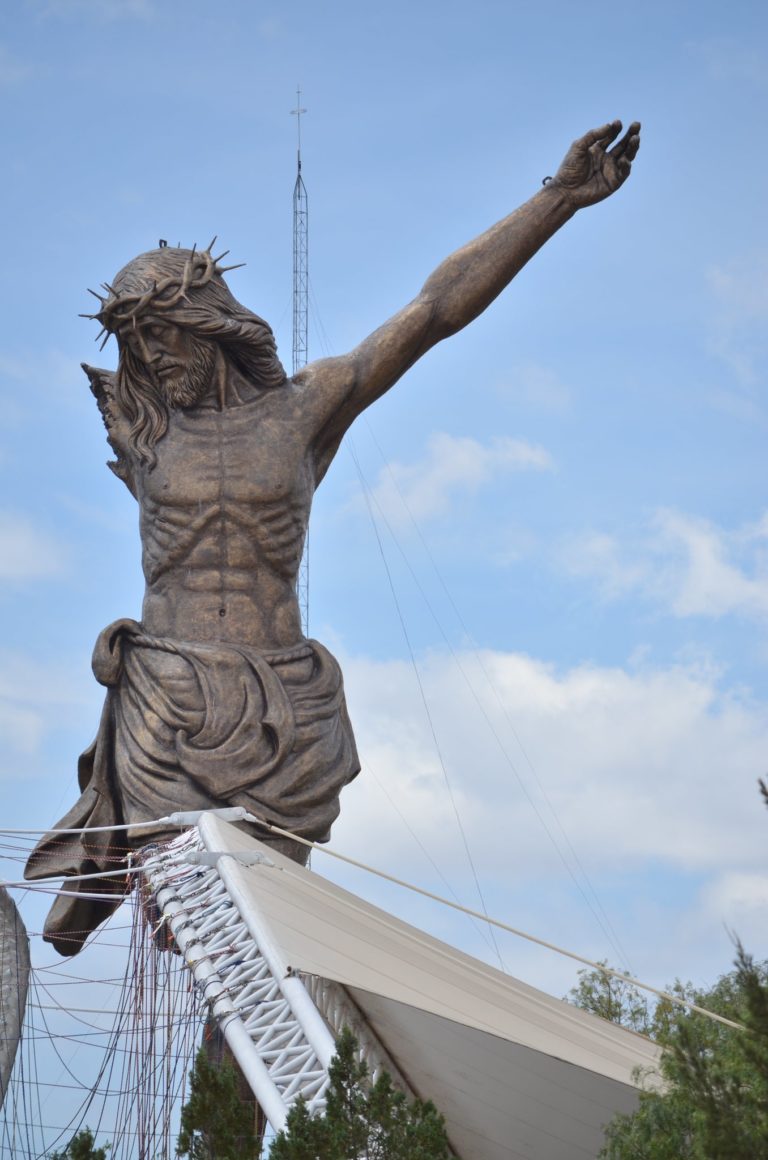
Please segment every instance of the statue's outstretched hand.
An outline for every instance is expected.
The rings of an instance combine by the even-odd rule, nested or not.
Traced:
[[[632,162],[639,148],[640,123],[634,121],[612,150],[608,148],[621,132],[622,122],[617,120],[590,131],[573,143],[556,174],[548,185],[557,187],[562,191],[575,209],[594,204],[608,197],[620,187],[629,175]]]

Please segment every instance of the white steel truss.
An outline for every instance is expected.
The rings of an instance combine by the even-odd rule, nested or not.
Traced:
[[[326,1027],[324,1042],[312,1042],[301,1017],[301,1002],[292,1004],[284,992],[286,980],[277,979],[228,893],[217,866],[195,864],[194,855],[205,857],[204,846],[196,828],[165,846],[148,848],[142,857],[145,879],[182,955],[194,977],[200,993],[217,1022],[273,1129],[283,1128],[289,1108],[301,1093],[311,1111],[321,1110],[328,1082],[328,1066],[334,1050],[334,1038]],[[312,1039],[319,1040],[317,1024],[311,1028]],[[293,989],[303,986],[298,978],[293,980]]]
[[[315,976],[301,974],[302,978],[310,996],[329,1025],[338,1034],[345,1025],[354,1033],[359,1049],[359,1058],[367,1065],[370,1082],[374,1083],[384,1071],[388,1073],[394,1085],[412,1099],[415,1094],[399,1067],[373,1031],[369,1023],[345,988],[336,982]]]
[[[209,853],[196,826],[166,845],[146,847],[139,856],[144,873],[144,889],[151,898],[148,913],[160,912],[160,926],[166,923],[196,982],[198,993],[217,1022],[272,1129],[281,1130],[291,1107],[301,1094],[311,1112],[323,1111],[329,1079],[328,1070],[335,1048],[335,1038],[343,1026],[349,1026],[357,1037],[373,1080],[385,1068],[397,1086],[412,1095],[402,1075],[343,986],[286,970],[273,952],[268,929],[254,930],[254,916],[249,913],[247,921],[238,904],[241,896],[227,874],[227,862],[233,858],[240,863],[266,860],[260,855]]]

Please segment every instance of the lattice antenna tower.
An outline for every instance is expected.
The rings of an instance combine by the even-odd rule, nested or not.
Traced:
[[[308,197],[302,174],[301,147],[301,117],[308,111],[301,106],[301,90],[297,86],[297,106],[290,112],[297,117],[297,172],[293,195],[293,323],[292,346],[292,374],[296,374],[308,362],[308,326],[309,304],[308,281]],[[309,534],[307,533],[297,581],[297,593],[304,634],[308,636],[309,610]]]

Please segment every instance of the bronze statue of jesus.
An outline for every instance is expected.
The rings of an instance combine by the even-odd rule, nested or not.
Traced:
[[[86,367],[116,458],[110,465],[138,501],[146,589],[141,621],[120,620],[103,631],[94,652],[94,673],[108,691],[97,739],[79,760],[81,798],[57,829],[84,828],[83,834],[45,836],[29,859],[26,877],[77,876],[121,867],[128,849],[157,840],[158,829],[145,824],[181,810],[238,806],[305,839],[327,841],[342,787],[360,771],[338,665],[322,644],[303,637],[295,583],[314,494],[353,419],[392,386],[432,346],[467,325],[485,309],[534,254],[579,209],[605,199],[625,182],[639,146],[639,124],[633,123],[623,137],[617,120],[574,141],[559,169],[528,202],[439,265],[416,298],[349,354],[313,362],[288,379],[278,359],[271,328],[232,297],[212,252],[163,247],[141,255],[119,271],[94,317],[118,340],[119,362],[116,373]],[[48,917],[46,936],[62,954],[75,954],[88,934],[118,905],[127,887],[123,878],[67,883]],[[293,841],[257,832],[300,861],[306,848]],[[128,824],[127,839],[109,829]]]

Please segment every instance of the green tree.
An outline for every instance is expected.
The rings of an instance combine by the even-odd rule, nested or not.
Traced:
[[[744,1031],[726,1026],[662,1000],[648,1014],[645,1031],[660,1044],[663,1090],[641,1090],[638,1111],[615,1118],[607,1129],[603,1160],[758,1160],[768,1156],[768,964],[756,965],[739,945],[734,971],[722,977],[711,989],[702,992],[678,982],[669,990],[743,1026]],[[570,993],[574,1002],[601,1015],[608,1009],[620,1017],[613,1020],[630,1027],[634,1002],[610,1006],[606,997],[606,985],[599,972],[581,972],[580,985]]]
[[[612,1022],[642,1034],[650,1034],[652,1023],[652,1015],[647,999],[640,990],[624,980],[615,978],[607,972],[607,960],[602,960],[595,969],[582,969],[578,971],[578,983],[565,998],[572,1004]]]
[[[609,1021],[660,1042],[664,1042],[680,1008],[668,999],[649,1000],[642,990],[630,982],[610,974],[608,960],[603,960],[593,969],[584,968],[578,971],[578,983],[565,997],[570,1003]],[[677,981],[666,989],[669,994],[691,1002],[697,1002],[695,990],[691,984]]]
[[[358,1043],[346,1027],[337,1040],[337,1051],[329,1070],[330,1082],[324,1116],[312,1116],[303,1101],[299,1100],[289,1113],[285,1130],[276,1137],[270,1149],[269,1160],[449,1160],[451,1154],[443,1119],[431,1102],[409,1101],[404,1094],[394,1089],[389,1074],[383,1073],[371,1087],[368,1081],[368,1067],[357,1058]]]
[[[240,1096],[237,1073],[230,1063],[225,1062],[215,1067],[202,1047],[198,1051],[190,1076],[190,1094],[181,1111],[181,1128],[176,1149],[178,1156],[188,1156],[192,1160],[257,1160],[261,1150],[254,1126],[248,1124],[248,1114]]]
[[[66,1148],[62,1151],[56,1151],[49,1154],[49,1160],[107,1160],[107,1153],[112,1145],[108,1144],[101,1148],[95,1148],[95,1138],[90,1129],[86,1127],[78,1132],[70,1141]]]

